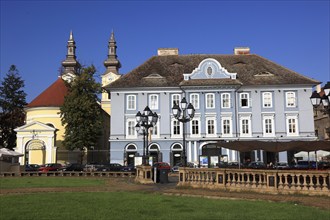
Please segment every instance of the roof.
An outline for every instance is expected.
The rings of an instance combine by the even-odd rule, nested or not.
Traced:
[[[63,79],[59,77],[54,83],[45,90],[38,96],[27,105],[28,108],[35,107],[58,107],[62,106],[64,102],[64,98],[67,94],[68,93],[68,89]]]
[[[214,85],[285,85],[292,84],[315,85],[320,83],[318,81],[311,79],[257,55],[252,54],[248,55],[222,55],[201,54],[197,55],[179,55],[157,56],[152,57],[144,63],[138,67],[107,86],[105,88],[116,88],[149,87],[171,87],[205,85],[205,86]],[[237,73],[237,78],[233,80],[228,81],[228,79],[206,79],[202,80],[192,79],[184,81],[183,74],[191,73],[198,67],[201,62],[208,58],[212,58],[216,60],[230,73]]]
[[[230,142],[223,141],[219,141],[217,144],[218,146],[227,148],[232,150],[236,150],[242,152],[249,152],[255,150],[262,150],[270,152],[294,151],[308,151],[306,152],[320,150],[330,151],[330,141],[322,140],[318,140],[304,141],[300,140],[282,141],[274,141],[244,140],[237,140],[235,141],[228,141]]]
[[[11,150],[7,148],[0,148],[0,157],[6,156],[9,157],[19,157],[24,156],[24,155],[18,152]]]

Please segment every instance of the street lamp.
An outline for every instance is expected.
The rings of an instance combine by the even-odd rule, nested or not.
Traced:
[[[330,105],[329,107],[330,99],[330,82],[327,82],[327,83],[323,88],[324,93],[322,97],[317,91],[315,91],[313,92],[310,98],[312,104],[314,108],[318,108],[321,104],[322,102],[323,108],[321,111],[326,112],[329,116],[330,114]]]
[[[175,103],[172,109],[173,116],[180,122],[183,124],[183,153],[181,158],[183,167],[186,167],[187,163],[186,150],[186,143],[185,139],[186,131],[186,123],[192,120],[194,116],[195,112],[194,106],[190,103],[188,104],[185,97],[183,97],[180,103],[180,108],[179,105]]]
[[[143,135],[143,151],[142,164],[145,165],[149,165],[149,163],[147,163],[146,156],[150,155],[149,154],[148,149],[148,139],[149,129],[154,126],[155,126],[158,120],[158,116],[156,112],[152,113],[152,112],[148,106],[146,106],[142,114],[141,113],[139,110],[137,114],[136,115],[136,119],[137,123],[135,127],[136,131],[141,134]]]

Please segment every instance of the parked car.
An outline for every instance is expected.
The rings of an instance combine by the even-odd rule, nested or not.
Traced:
[[[29,164],[25,165],[25,171],[28,172],[37,172],[39,170],[40,166],[37,164]]]
[[[78,171],[80,172],[84,170],[84,165],[77,163],[72,163],[74,164],[70,164],[64,168],[63,167],[63,171]]]
[[[298,161],[296,165],[293,167],[296,169],[316,169],[316,162],[314,161],[309,161],[301,160],[299,161]]]
[[[238,162],[230,162],[227,164],[227,168],[242,168],[245,166],[241,163],[240,165]]]
[[[329,169],[330,169],[330,162],[323,161],[319,161],[321,162],[318,162],[318,169],[324,170]]]
[[[49,164],[45,164],[45,165],[40,167],[38,171],[41,172],[57,171],[62,170],[62,168],[63,168],[61,164],[57,163],[47,163]]]
[[[256,162],[252,162],[248,164],[248,168],[257,169],[266,169],[267,167],[263,162],[259,161],[254,161]]]
[[[287,162],[279,162],[277,163],[271,167],[269,168],[278,169],[290,169],[290,167]]]
[[[183,167],[181,162],[178,163],[174,166],[171,168],[171,172],[178,172],[179,171],[179,167]],[[191,162],[187,162],[187,167],[192,168],[196,168],[197,166],[197,165]]]
[[[166,169],[171,170],[171,168],[169,164],[165,162],[158,162],[154,163],[153,167],[156,167],[158,169]]]
[[[111,163],[109,164],[104,164],[104,165],[97,168],[97,171],[122,171],[123,167],[121,164],[117,163]]]
[[[123,166],[121,171],[128,172],[135,172],[136,170],[135,166],[133,164],[129,164],[131,165]]]

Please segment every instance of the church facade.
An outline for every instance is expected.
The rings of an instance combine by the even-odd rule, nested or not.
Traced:
[[[20,164],[34,164],[59,163],[63,164],[70,163],[77,163],[80,159],[80,151],[70,151],[66,150],[62,143],[64,137],[65,127],[61,124],[60,109],[64,102],[64,97],[68,94],[68,89],[64,81],[71,83],[80,67],[76,57],[76,46],[72,31],[67,44],[67,53],[66,58],[62,63],[62,70],[60,75],[57,80],[38,96],[27,105],[25,109],[26,113],[26,124],[14,130],[17,132],[17,144],[16,151],[25,155],[20,158]],[[104,120],[103,133],[97,145],[85,150],[85,156],[82,163],[97,161],[105,163],[109,161],[109,143],[108,141],[110,133],[110,101],[106,91],[102,95],[101,106],[103,110],[102,115]],[[119,77],[117,69],[120,64],[113,61],[117,57],[110,54],[110,50],[115,53],[116,43],[112,32],[109,42],[109,53],[107,61],[105,65],[107,68],[102,80],[103,85],[108,85],[110,76],[114,78]]]

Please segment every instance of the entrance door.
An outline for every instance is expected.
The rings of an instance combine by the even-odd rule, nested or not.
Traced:
[[[131,144],[132,145],[128,145],[125,150],[124,159],[124,165],[136,165],[134,164],[135,162],[135,156],[137,152],[137,150],[136,146]]]
[[[152,157],[152,164],[153,164],[157,162],[161,162],[162,160],[161,155],[159,150],[159,146],[155,144],[152,144],[149,148],[149,156]]]
[[[170,162],[172,166],[174,166],[181,162],[182,153],[183,149],[181,145],[180,144],[176,144],[172,146],[170,156]]]

